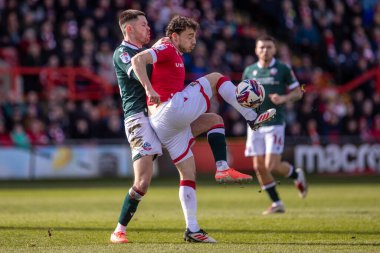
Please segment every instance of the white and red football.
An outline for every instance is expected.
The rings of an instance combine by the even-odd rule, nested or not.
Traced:
[[[244,107],[254,109],[260,106],[264,100],[265,96],[265,91],[263,86],[257,81],[253,79],[247,79],[242,81],[237,85],[236,90],[236,97],[239,104]]]

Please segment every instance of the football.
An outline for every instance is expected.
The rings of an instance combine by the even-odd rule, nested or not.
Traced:
[[[260,106],[264,100],[265,96],[265,92],[264,88],[260,83],[253,79],[242,80],[237,86],[236,89],[236,97],[239,104],[244,107],[254,109]]]

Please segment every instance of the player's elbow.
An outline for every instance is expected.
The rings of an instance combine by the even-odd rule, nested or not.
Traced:
[[[138,55],[133,56],[131,59],[131,64],[133,69],[134,69],[140,64],[141,60],[141,56],[137,54]]]

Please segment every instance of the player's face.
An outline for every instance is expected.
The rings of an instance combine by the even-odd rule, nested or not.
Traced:
[[[139,45],[140,43],[143,45],[144,45],[150,42],[150,28],[148,24],[147,20],[145,16],[138,16],[137,20],[131,25],[131,28],[135,38],[136,42],[138,42]]]
[[[192,29],[188,28],[180,34],[178,36],[178,42],[177,46],[180,51],[184,53],[188,53],[192,51],[195,47],[196,43],[196,32]]]
[[[274,43],[271,41],[261,41],[261,40],[257,42],[255,51],[257,56],[258,56],[259,60],[267,62],[271,61],[274,56],[276,52],[276,49]]]

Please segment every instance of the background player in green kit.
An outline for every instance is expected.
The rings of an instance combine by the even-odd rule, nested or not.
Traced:
[[[153,161],[156,156],[162,154],[161,144],[151,126],[147,114],[146,96],[151,100],[159,101],[160,97],[153,89],[149,90],[141,84],[132,69],[131,62],[131,58],[144,49],[143,46],[150,42],[150,29],[144,13],[140,11],[130,9],[122,12],[119,17],[119,25],[124,37],[124,39],[120,46],[115,49],[113,57],[114,66],[118,81],[122,101],[122,105],[124,113],[126,134],[131,147],[134,172],[134,183],[125,197],[117,225],[110,239],[112,243],[127,243],[126,232],[126,227],[134,214],[140,201],[147,191],[152,177],[153,169]],[[228,167],[226,160],[226,141],[225,141],[223,120],[219,115],[212,113],[204,113],[195,121],[191,125],[191,129],[194,136],[197,136],[204,132],[207,132],[208,140],[215,159],[216,163],[225,162],[227,168],[222,168],[227,181],[235,182],[252,181],[252,176],[246,175]],[[151,66],[147,66],[148,73],[149,71]]]
[[[270,121],[265,124],[255,132],[248,128],[245,156],[253,156],[253,166],[262,189],[266,191],[273,203],[263,214],[281,213],[285,212],[284,205],[280,199],[276,189],[276,183],[271,173],[274,172],[294,180],[294,182],[302,198],[306,197],[307,193],[307,185],[303,169],[297,168],[285,161],[281,161],[284,144],[285,130],[284,107],[285,102],[295,101],[301,99],[303,94],[300,85],[289,66],[286,65],[274,58],[276,52],[275,39],[269,36],[261,36],[256,41],[255,53],[258,57],[258,62],[245,68],[242,79],[254,79],[261,83],[265,89],[266,97],[259,109],[259,113],[270,108],[275,108],[277,112],[276,116]]]

